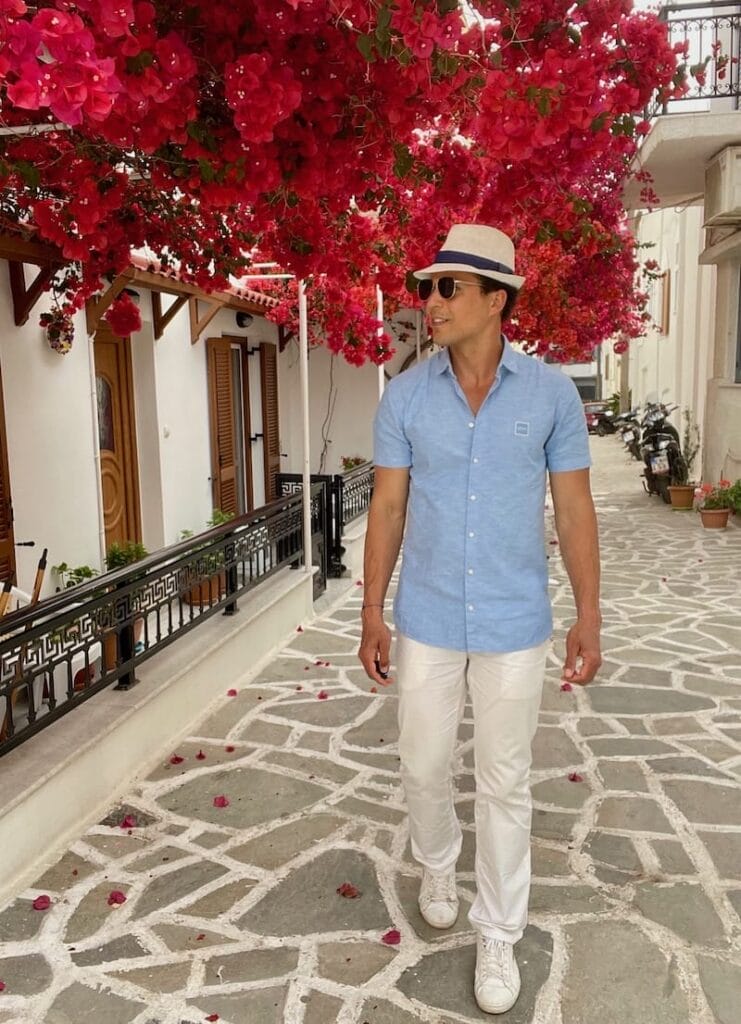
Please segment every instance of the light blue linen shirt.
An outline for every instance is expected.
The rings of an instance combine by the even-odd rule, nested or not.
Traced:
[[[473,415],[451,365],[447,349],[393,379],[386,389],[374,422],[374,460],[377,467],[410,468],[410,490],[400,580],[394,607],[396,626],[407,637],[429,645],[471,652],[508,652],[535,646],[547,639],[552,629],[544,529],[545,473],[583,469],[590,465],[588,436],[582,402],[572,380],[554,367],[514,351],[506,341],[495,380],[477,415]]]

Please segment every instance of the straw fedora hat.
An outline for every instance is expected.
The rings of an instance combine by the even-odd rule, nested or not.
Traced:
[[[431,265],[413,272],[413,276],[420,279],[428,278],[434,275],[456,270],[474,273],[496,280],[519,290],[525,281],[524,277],[515,274],[515,251],[511,239],[501,231],[489,226],[473,224],[458,224],[451,228],[442,248]]]

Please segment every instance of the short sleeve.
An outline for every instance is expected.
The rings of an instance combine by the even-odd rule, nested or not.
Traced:
[[[412,464],[412,455],[411,446],[404,430],[399,398],[396,387],[388,386],[385,391],[377,410],[374,422],[374,463],[379,466],[390,468],[409,468]]]
[[[591,465],[588,433],[583,404],[576,387],[570,379],[565,377],[559,382],[560,386],[557,402],[554,426],[545,444],[546,461],[549,472],[564,472],[587,468]]]

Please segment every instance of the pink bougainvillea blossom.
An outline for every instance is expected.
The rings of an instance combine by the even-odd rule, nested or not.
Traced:
[[[137,827],[137,820],[135,816],[131,815],[127,815],[120,821],[119,827],[123,830],[132,829]]]
[[[583,776],[577,772],[573,772],[568,775],[569,781],[577,783],[583,782]]]
[[[183,763],[184,759],[181,755],[174,754],[169,758],[169,763],[173,765],[178,765]]]
[[[401,940],[401,933],[396,929],[389,929],[381,938],[382,942],[387,945],[398,945]]]
[[[563,682],[560,687],[561,691],[565,692],[569,692],[573,690],[572,684],[568,682]]]
[[[230,802],[227,796],[223,795],[219,795],[213,798],[213,806],[219,808],[224,808],[229,806]]]
[[[234,697],[238,695],[238,690],[233,688],[232,688],[227,691],[227,696],[232,697]]]
[[[328,692],[324,690],[320,690],[317,694],[317,699],[322,700],[326,700],[330,697]]]
[[[126,902],[127,898],[125,894],[118,890],[112,890],[109,895],[107,901],[109,906],[120,905]]]
[[[348,882],[344,882],[337,888],[336,892],[345,899],[354,899],[358,898],[362,895],[360,890],[353,884]]]
[[[36,897],[33,901],[32,906],[35,911],[46,911],[51,905],[51,900],[49,895],[44,894]]]

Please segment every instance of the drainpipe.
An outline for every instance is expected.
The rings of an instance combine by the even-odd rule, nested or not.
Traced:
[[[299,313],[300,376],[303,428],[303,526],[304,548],[304,573],[313,574],[312,553],[311,491],[310,448],[309,383],[308,336],[307,300],[304,281],[299,278],[298,283]]]
[[[93,458],[95,470],[96,492],[98,511],[98,534],[101,571],[105,571],[106,543],[102,480],[97,389],[94,349],[94,334],[89,334],[88,342],[91,412],[93,451]]]

